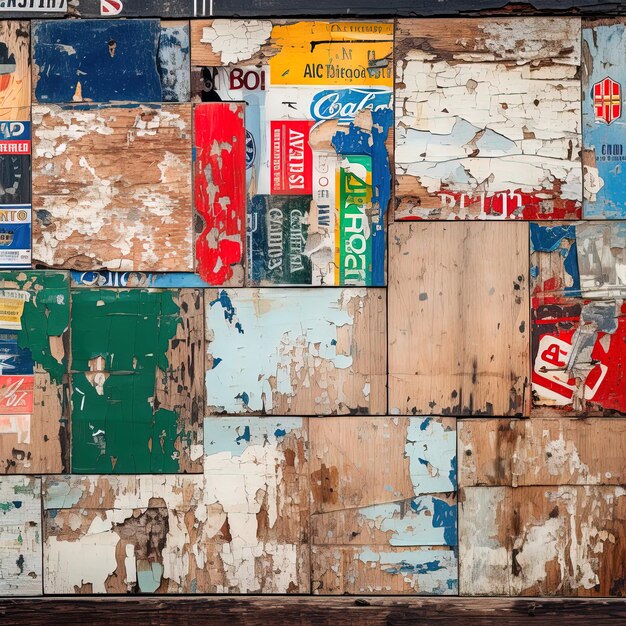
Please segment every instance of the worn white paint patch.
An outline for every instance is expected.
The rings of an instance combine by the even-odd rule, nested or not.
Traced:
[[[505,490],[496,488],[478,489],[464,489],[460,507],[459,530],[459,545],[464,547],[459,563],[459,590],[462,595],[507,595],[509,591],[508,571],[509,567],[509,558],[506,547],[501,545],[498,538],[499,534],[497,520],[504,519],[504,508]]]
[[[302,505],[307,496],[297,477],[305,472],[303,453],[305,432],[302,418],[274,420],[260,418],[237,420],[206,419],[207,448],[203,475],[48,477],[44,491],[47,537],[45,563],[45,589],[47,593],[75,593],[90,590],[96,593],[155,591],[174,593],[227,593],[307,591],[308,551]],[[289,478],[283,475],[283,467],[288,467]],[[285,453],[295,447],[295,455]]]
[[[355,315],[348,312],[352,299],[357,298],[357,311],[363,308],[366,293],[363,289],[321,290],[292,289],[280,292],[265,288],[252,291],[223,290],[217,299],[207,304],[206,320],[208,351],[213,360],[213,367],[206,372],[207,405],[229,413],[239,413],[249,411],[273,411],[275,394],[283,394],[289,397],[297,393],[293,379],[299,380],[299,390],[310,388],[316,382],[323,381],[322,369],[328,367],[345,370],[353,365],[353,356],[348,345],[342,345],[341,336],[352,330]],[[339,400],[343,401],[342,390],[338,388]],[[363,396],[363,404],[367,404],[367,397]],[[320,403],[326,404],[320,396]]]
[[[39,477],[9,476],[1,476],[0,481],[0,596],[25,596],[42,595],[42,577],[41,560],[42,556],[41,535],[41,508],[40,501],[41,483]]]
[[[210,27],[204,27],[202,32],[201,43],[210,44],[214,53],[220,55],[222,65],[234,64],[253,57],[270,38],[272,29],[272,22],[267,20],[224,20],[214,20]]]
[[[397,61],[395,174],[407,177],[401,185],[406,202],[400,202],[398,218],[455,217],[488,217],[487,213],[475,214],[464,194],[470,198],[505,193],[506,197],[498,202],[518,217],[524,215],[520,193],[533,194],[538,204],[551,198],[578,203],[582,200],[580,153],[580,85],[576,77],[580,56],[580,24],[579,20],[504,19],[471,21],[461,27],[453,20],[436,28],[451,30],[449,34],[433,30],[433,46],[409,50]],[[421,42],[420,33],[411,33],[411,22],[405,29]],[[559,50],[553,58],[545,56],[548,49]],[[455,39],[456,28],[465,31]],[[449,42],[449,51],[442,42]],[[513,39],[521,45],[512,45]]]

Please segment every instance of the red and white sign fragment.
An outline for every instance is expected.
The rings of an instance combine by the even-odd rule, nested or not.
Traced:
[[[284,121],[271,121],[271,193],[286,195],[310,195],[312,191],[312,152],[309,142],[309,136],[310,130],[314,123],[313,121],[298,121],[286,120]]]

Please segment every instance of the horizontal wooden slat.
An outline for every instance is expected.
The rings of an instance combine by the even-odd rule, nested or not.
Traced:
[[[84,624],[120,624],[126,620],[147,625],[175,624],[180,626],[200,624],[249,626],[263,624],[299,624],[388,626],[413,625],[428,626],[432,624],[490,626],[495,622],[509,626],[561,623],[570,626],[587,626],[625,623],[626,617],[626,602],[613,600],[563,600],[528,598],[417,598],[295,597],[242,597],[225,596],[198,598],[150,598],[80,599],[56,598],[0,601],[0,616],[4,623],[17,623],[41,626]]]

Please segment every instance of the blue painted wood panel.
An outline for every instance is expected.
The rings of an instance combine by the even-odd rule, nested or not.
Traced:
[[[47,21],[33,22],[32,36],[34,69],[33,76],[35,100],[42,103],[131,101],[140,102],[160,102],[162,98],[161,82],[157,64],[157,54],[161,31],[159,20]]]

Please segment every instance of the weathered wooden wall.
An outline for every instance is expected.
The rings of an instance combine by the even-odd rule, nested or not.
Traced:
[[[626,253],[623,89],[626,84],[626,46],[625,3],[588,0],[509,5],[505,1],[352,3],[350,20],[338,17],[347,7],[225,0],[0,0],[0,412],[0,596],[139,594],[277,594],[378,596],[366,618],[339,597],[328,602],[347,611],[328,619],[415,623],[418,605],[433,619],[431,605],[383,596],[467,596],[444,607],[481,613],[472,596],[485,596],[515,624],[527,596],[605,598],[626,596],[626,326]],[[321,615],[310,597],[299,615],[284,613],[292,623]],[[598,624],[621,618],[620,608],[598,603]],[[590,604],[563,604],[573,625]],[[0,617],[12,619],[16,605],[0,601]],[[538,612],[555,615],[552,603],[537,599]],[[495,596],[521,597],[513,606]]]

